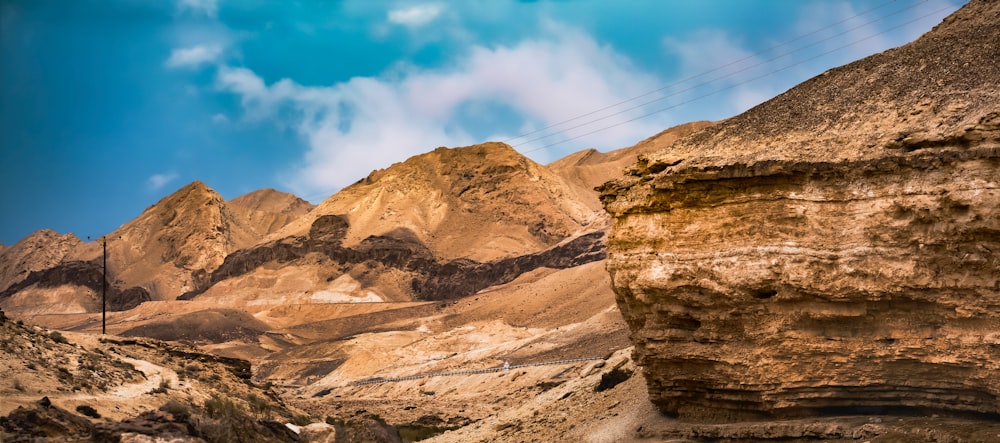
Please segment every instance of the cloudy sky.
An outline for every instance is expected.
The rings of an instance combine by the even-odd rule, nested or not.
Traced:
[[[604,151],[628,146],[674,124],[733,116],[825,70],[915,39],[963,4],[965,0],[660,0],[580,1],[163,0],[1,0],[0,9],[0,242],[9,246],[36,229],[47,228],[84,237],[106,234],[186,183],[200,179],[229,199],[265,186],[294,193],[315,203],[379,168],[440,146],[458,147],[490,140],[505,141],[542,164],[591,146]]]

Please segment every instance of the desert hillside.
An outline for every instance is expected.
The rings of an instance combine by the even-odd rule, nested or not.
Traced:
[[[33,271],[39,271],[53,267],[62,261],[72,251],[80,246],[82,242],[73,234],[60,235],[52,230],[42,229],[31,234],[12,246],[0,248],[0,291],[5,290],[14,284],[26,278]]]
[[[564,390],[591,389],[609,370],[629,381],[628,339],[604,269],[606,216],[596,209],[596,193],[574,177],[580,165],[568,165],[556,171],[530,161],[506,145],[495,143],[455,149],[442,148],[379,171],[314,208],[291,195],[265,189],[227,201],[198,181],[168,196],[108,236],[111,311],[107,319],[108,333],[123,337],[143,337],[197,345],[201,351],[251,361],[255,383],[274,385],[284,404],[306,411],[312,421],[361,425],[378,416],[401,428],[436,433],[489,418],[496,408],[461,408],[474,399],[462,391],[442,392],[430,403],[426,393],[391,384],[357,389],[367,379],[495,367],[506,361],[518,368],[519,391],[510,394],[506,404],[561,383],[545,380],[580,370],[580,381],[565,385]],[[100,243],[79,244],[48,264],[37,259],[34,272],[15,280],[0,303],[12,316],[73,334],[99,333],[101,274]],[[593,159],[586,164],[609,176],[619,167]],[[506,381],[489,379],[480,390],[503,391]],[[15,404],[31,409],[37,399],[24,395]],[[422,408],[395,408],[402,400],[425,404]],[[601,393],[605,405],[620,391]],[[32,243],[25,241],[5,251],[25,249]],[[112,404],[114,400],[96,392],[95,397]],[[628,153],[608,157],[617,163]]]

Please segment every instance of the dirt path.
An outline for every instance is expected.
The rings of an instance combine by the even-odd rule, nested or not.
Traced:
[[[176,372],[172,369],[154,364],[144,360],[140,360],[126,357],[121,357],[122,360],[134,365],[136,369],[144,373],[147,381],[134,384],[128,384],[120,386],[111,391],[110,395],[122,398],[134,398],[149,392],[161,386],[164,381],[170,386],[178,386],[178,377]]]
[[[160,387],[164,380],[172,387],[177,386],[178,380],[177,373],[172,369],[154,364],[148,361],[119,356],[121,360],[129,363],[144,374],[146,380],[140,382],[121,385],[103,394],[77,394],[62,396],[52,396],[53,399],[69,400],[73,401],[115,399],[133,399],[146,394]]]

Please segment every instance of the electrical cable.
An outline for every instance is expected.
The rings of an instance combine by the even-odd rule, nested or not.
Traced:
[[[511,137],[501,141],[508,143],[520,138],[560,126],[636,100],[662,91],[670,88],[721,70],[775,50],[819,33],[823,31],[885,7],[896,2],[898,0],[891,0],[877,6],[810,32],[773,46],[769,48],[702,72],[686,77],[654,90],[646,92],[613,104],[547,126]],[[864,24],[870,24],[892,16],[909,9],[905,8],[881,18]],[[923,0],[919,3],[925,3],[929,0]],[[804,49],[801,48],[788,54]]]
[[[617,123],[556,142],[521,152],[524,154],[559,145],[590,135],[642,119],[692,102],[736,87],[780,72],[846,48],[915,22],[919,21],[952,8],[950,5],[895,26],[868,36],[797,62],[752,78],[738,82],[733,84],[673,105]]]

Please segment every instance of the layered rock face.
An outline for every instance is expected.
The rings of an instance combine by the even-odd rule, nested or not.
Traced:
[[[644,365],[650,396],[663,413],[695,421],[727,421],[853,413],[968,413],[1000,418],[1000,219],[1000,22],[1000,1],[973,1],[914,43],[829,71],[756,108],[645,157],[623,179],[602,186],[602,201],[615,220],[609,240],[609,269],[622,312],[630,327],[638,363]]]

